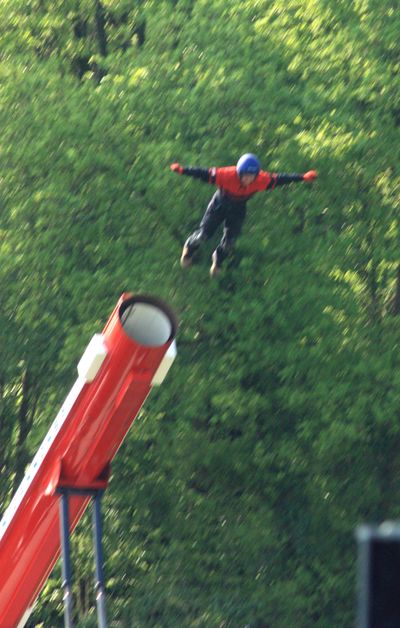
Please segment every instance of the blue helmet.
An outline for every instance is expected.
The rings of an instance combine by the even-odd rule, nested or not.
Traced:
[[[237,163],[236,168],[237,174],[240,176],[247,174],[258,175],[261,167],[258,158],[254,154],[248,153],[241,156]]]

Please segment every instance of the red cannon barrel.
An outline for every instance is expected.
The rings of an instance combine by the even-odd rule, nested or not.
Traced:
[[[60,553],[59,512],[57,489],[63,486],[78,488],[105,488],[108,480],[110,464],[152,387],[162,382],[176,354],[175,340],[177,324],[174,314],[164,302],[156,298],[125,293],[119,300],[102,333],[93,337],[78,365],[78,377],[32,462],[19,488],[0,522],[0,628],[13,628],[24,625],[35,601]],[[89,502],[88,497],[76,495],[70,501],[70,525],[72,532]]]

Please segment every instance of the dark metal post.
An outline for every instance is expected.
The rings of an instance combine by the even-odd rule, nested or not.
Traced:
[[[72,584],[72,573],[70,547],[69,520],[69,496],[68,491],[63,491],[61,494],[60,505],[60,529],[62,560],[62,585],[64,592],[63,600],[64,602],[64,610],[65,628],[73,628],[72,613],[73,615]]]
[[[72,575],[70,545],[69,522],[69,497],[73,495],[88,496],[92,498],[93,502],[93,533],[95,564],[95,587],[98,621],[99,628],[106,628],[105,587],[105,583],[103,566],[102,535],[101,500],[104,490],[100,489],[69,487],[61,487],[56,490],[61,495],[60,506],[60,528],[62,559],[62,584],[64,591],[64,610],[65,628],[73,628],[72,616],[73,612],[72,595]]]
[[[104,580],[102,540],[101,500],[103,491],[99,490],[93,496],[93,531],[95,562],[95,587],[97,608],[98,622],[99,628],[106,628],[105,588]]]

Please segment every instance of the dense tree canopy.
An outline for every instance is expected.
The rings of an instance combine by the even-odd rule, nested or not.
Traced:
[[[114,463],[111,486],[105,499],[106,564],[109,615],[115,626],[242,626],[284,628],[350,626],[354,619],[354,529],[359,522],[396,518],[400,515],[398,477],[400,357],[399,158],[400,111],[396,78],[399,71],[399,19],[394,0],[310,0],[307,4],[298,0],[158,0],[3,0],[0,6],[0,153],[2,165],[0,183],[0,499],[3,512],[74,378],[74,366],[94,331],[99,331],[122,290],[153,292],[169,301],[180,317],[179,356],[165,384],[151,396]],[[198,222],[213,188],[169,172],[171,161],[200,166],[228,165],[249,150],[258,154],[266,170],[288,172],[320,171],[315,185],[295,184],[251,199],[244,231],[220,278],[210,281],[208,269],[212,245],[205,246],[198,263],[186,274],[178,266],[183,239]],[[80,626],[95,626],[89,538],[83,524],[75,534],[77,613]],[[40,597],[29,625],[62,626],[62,605],[57,567]]]

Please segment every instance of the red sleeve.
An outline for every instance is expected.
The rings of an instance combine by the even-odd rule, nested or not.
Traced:
[[[211,168],[210,171],[211,175],[210,180],[211,183],[215,183],[219,187],[223,187],[229,185],[235,184],[238,180],[236,172],[236,166],[224,166],[221,168]],[[215,175],[215,178],[212,176]]]
[[[268,172],[264,171],[260,171],[260,172],[256,180],[259,186],[259,191],[263,191],[269,189],[273,189],[274,185],[273,184],[273,176]]]
[[[228,176],[228,171],[230,171],[230,167],[222,167],[220,168],[211,168],[210,171],[210,182],[215,184],[220,187],[226,184]]]

